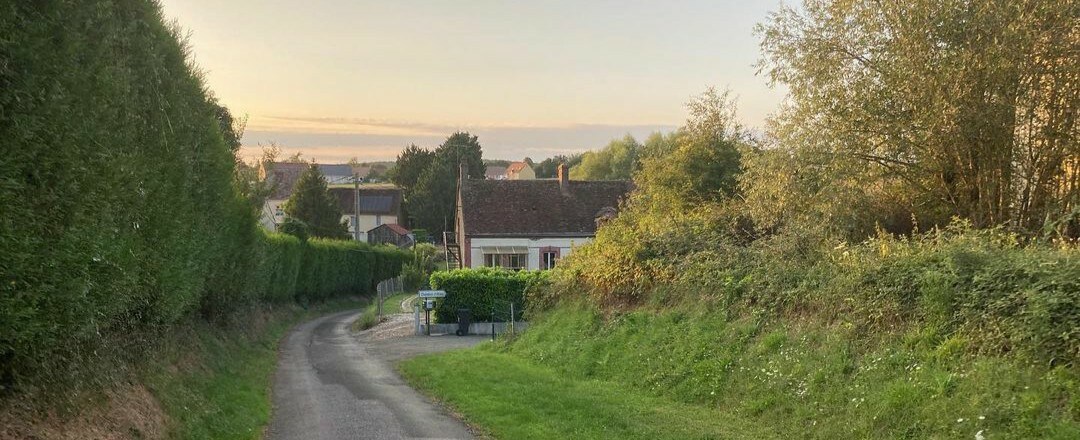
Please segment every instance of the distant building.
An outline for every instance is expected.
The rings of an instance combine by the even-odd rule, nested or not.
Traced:
[[[397,224],[401,219],[402,192],[400,188],[387,184],[379,184],[375,185],[361,185],[359,192],[359,215],[357,215],[356,191],[352,186],[330,188],[330,194],[337,199],[343,215],[343,219],[348,222],[350,235],[355,237],[354,232],[358,226],[360,231],[360,240],[368,241],[367,232],[379,226],[386,224]]]
[[[265,228],[272,231],[276,231],[278,226],[286,219],[282,206],[291,195],[300,176],[311,164],[302,162],[298,163],[288,162],[276,162],[260,166],[259,177],[272,186],[272,192],[264,204],[260,218],[260,224]],[[318,164],[319,169],[330,185],[349,184],[353,182],[353,171],[351,165],[331,164]]]
[[[367,232],[367,241],[372,244],[389,244],[401,247],[410,247],[415,243],[415,239],[411,231],[396,223],[388,223],[375,227]]]
[[[513,162],[506,168],[506,179],[511,180],[535,180],[536,176],[534,170],[526,162]]]
[[[491,180],[505,180],[507,177],[507,167],[490,165],[486,165],[485,178]]]
[[[454,238],[447,244],[448,262],[465,267],[502,267],[512,269],[549,269],[555,266],[558,260],[570,254],[574,248],[594,239],[598,225],[614,217],[621,202],[633,187],[630,181],[570,181],[565,165],[560,165],[557,179],[539,180],[481,180],[468,178],[466,169],[461,168],[458,189]]]

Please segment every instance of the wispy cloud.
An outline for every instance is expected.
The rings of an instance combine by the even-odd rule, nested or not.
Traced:
[[[677,128],[670,124],[642,124],[630,125],[608,124],[575,124],[544,126],[501,124],[471,124],[457,125],[402,121],[343,118],[320,118],[276,116],[263,118],[250,122],[244,136],[245,151],[252,156],[258,154],[260,144],[265,145],[273,142],[280,146],[287,155],[299,151],[322,162],[340,162],[355,157],[361,160],[392,160],[406,145],[413,144],[433,148],[455,131],[467,131],[478,136],[487,158],[518,159],[528,156],[537,160],[557,154],[564,154],[599,148],[605,145],[612,139],[630,134],[641,139],[656,131],[667,132]]]

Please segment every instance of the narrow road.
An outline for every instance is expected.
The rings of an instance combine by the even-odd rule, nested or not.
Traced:
[[[282,342],[278,367],[273,386],[273,411],[266,438],[273,440],[400,439],[473,438],[464,424],[452,417],[410,387],[397,375],[392,366],[393,362],[417,354],[473,345],[482,341],[482,337],[459,338],[454,336],[434,337],[401,336],[389,338],[371,338],[370,331],[358,336],[350,332],[349,325],[359,312],[353,311],[325,316],[298,326]]]

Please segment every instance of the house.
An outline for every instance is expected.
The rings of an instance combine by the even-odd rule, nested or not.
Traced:
[[[264,228],[274,231],[285,219],[285,215],[282,209],[282,205],[291,195],[295,186],[301,175],[311,164],[304,162],[275,162],[261,165],[259,171],[260,178],[272,185],[272,191],[264,204],[260,218],[260,223]],[[320,171],[326,178],[330,185],[341,184],[348,184],[353,182],[353,171],[350,165],[340,165],[318,164]]]
[[[337,200],[343,214],[342,219],[348,222],[350,235],[354,237],[358,226],[360,231],[359,240],[368,241],[367,232],[379,226],[386,224],[398,224],[401,218],[402,194],[401,189],[393,185],[385,184],[372,184],[370,185],[361,185],[359,189],[359,204],[357,204],[357,190],[353,187],[335,187],[329,188],[330,194]]]
[[[536,178],[535,171],[526,162],[514,162],[509,164],[506,170],[506,179],[511,180],[535,180]]]
[[[507,167],[491,165],[486,165],[485,178],[491,180],[505,180],[507,172]]]
[[[372,244],[389,244],[404,248],[409,247],[416,243],[412,232],[396,223],[387,223],[375,227],[367,232],[367,241]]]
[[[531,180],[483,180],[467,178],[467,168],[461,167],[459,178],[454,237],[446,245],[448,261],[463,267],[502,267],[512,269],[551,269],[561,257],[567,256],[577,247],[594,239],[598,225],[614,216],[622,201],[633,187],[630,181],[570,181],[565,165],[559,165],[557,179]]]

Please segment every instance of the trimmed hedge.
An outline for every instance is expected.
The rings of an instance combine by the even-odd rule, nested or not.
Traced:
[[[472,309],[472,320],[477,321],[489,321],[493,320],[492,311],[496,321],[509,321],[510,302],[514,303],[516,319],[520,320],[527,306],[525,302],[525,291],[535,285],[547,279],[547,272],[539,271],[511,271],[494,268],[477,268],[435,272],[429,277],[432,288],[447,291],[447,296],[439,302],[435,311],[436,319],[440,322],[457,322],[456,310],[460,308]]]
[[[256,223],[258,210],[234,185],[236,154],[224,139],[216,105],[189,59],[177,30],[166,26],[158,3],[150,1],[8,2],[0,10],[0,207],[0,395],[15,390],[63,389],[66,385],[110,380],[101,366],[107,364],[122,372],[131,355],[148,349],[170,326],[197,311],[210,317],[226,315],[238,307],[262,301],[317,300],[340,294],[371,292],[376,281],[396,275],[405,256],[402,252],[355,243],[312,241],[305,244],[294,238],[261,232]]]

